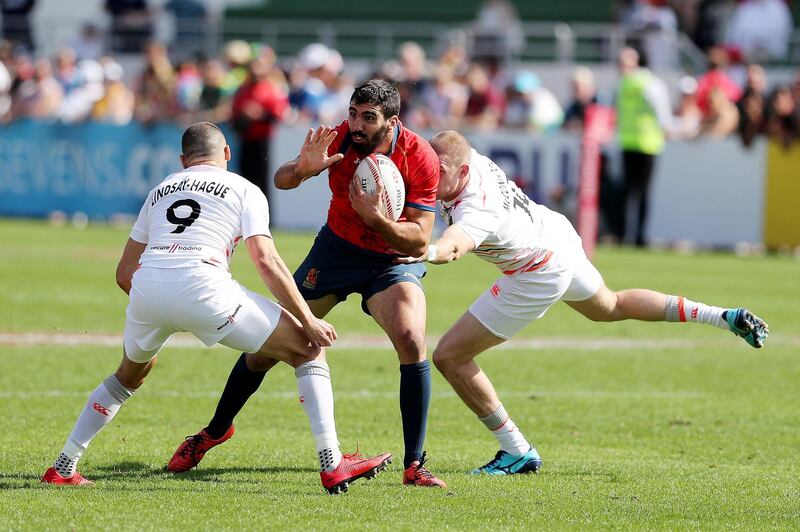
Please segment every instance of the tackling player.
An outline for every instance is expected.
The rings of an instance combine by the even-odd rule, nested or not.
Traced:
[[[156,356],[174,332],[189,331],[208,346],[218,343],[249,354],[257,360],[288,363],[295,368],[299,394],[315,438],[324,488],[332,493],[346,491],[349,483],[359,478],[375,476],[390,460],[388,453],[370,459],[340,453],[336,434],[332,388],[324,349],[337,338],[332,325],[314,316],[298,291],[271,238],[267,200],[258,187],[226,169],[232,154],[222,133],[216,125],[202,121],[189,127],[183,135],[181,162],[185,170],[170,175],[148,194],[117,267],[117,284],[131,297],[126,312],[123,359],[118,369],[93,391],[55,463],[43,476],[42,483],[82,485],[93,484],[76,472],[78,461],[94,437],[112,420],[123,404],[134,394],[156,362]],[[241,286],[230,275],[229,262],[236,246],[242,239],[262,279],[283,307]],[[186,441],[186,448],[195,449],[196,441]]]
[[[531,201],[491,160],[475,151],[464,137],[453,131],[443,131],[430,141],[440,160],[440,182],[438,192],[441,214],[449,226],[435,244],[429,245],[427,254],[418,259],[405,259],[406,263],[422,260],[437,264],[455,261],[470,252],[495,265],[503,274],[443,336],[434,352],[434,363],[466,404],[497,438],[501,448],[494,459],[471,472],[498,475],[535,472],[542,466],[540,456],[507,414],[490,381],[473,359],[482,352],[507,340],[531,322],[543,316],[550,306],[560,299],[592,321],[615,321],[629,319],[648,321],[699,322],[732,331],[756,348],[762,347],[769,330],[763,321],[744,308],[724,309],[645,289],[613,291],[606,287],[601,276],[585,255],[578,235],[565,217]]]
[[[373,79],[356,88],[351,96],[348,119],[335,128],[323,126],[309,131],[298,157],[282,165],[275,174],[276,188],[295,189],[304,181],[328,169],[332,197],[326,225],[320,230],[309,253],[294,275],[294,280],[315,316],[324,317],[333,307],[353,293],[361,294],[363,309],[384,329],[396,350],[400,363],[400,406],[405,446],[403,483],[407,485],[446,487],[444,483],[425,468],[424,443],[431,390],[430,370],[425,343],[425,299],[421,283],[426,268],[419,264],[397,264],[396,257],[422,254],[427,249],[435,216],[436,189],[439,177],[439,162],[428,142],[402,125],[399,119],[400,97],[396,87],[383,80]],[[186,471],[197,465],[207,450],[224,441],[233,431],[233,420],[275,362],[243,356],[231,372],[213,418],[205,429],[193,437],[199,440],[194,452],[189,452],[183,443],[167,467],[174,472]],[[373,194],[365,194],[353,177],[360,159],[372,153],[386,154],[396,164],[405,181],[406,203],[401,217],[396,222],[381,214],[379,207],[380,188]]]

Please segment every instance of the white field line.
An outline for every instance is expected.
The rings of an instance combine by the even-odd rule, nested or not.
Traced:
[[[670,338],[666,339],[632,339],[601,337],[596,338],[576,337],[550,337],[531,339],[513,339],[493,349],[528,349],[532,350],[553,349],[567,349],[589,351],[613,349],[626,350],[687,349],[720,345],[721,341]],[[122,334],[88,332],[78,333],[23,332],[18,333],[0,332],[0,346],[92,346],[115,347],[122,345]],[[330,349],[392,349],[391,344],[384,335],[345,335],[336,341]],[[204,344],[188,333],[177,333],[170,339],[168,346],[182,348],[205,348]],[[792,345],[800,345],[800,338],[791,337],[780,339]],[[428,346],[433,349],[438,341],[439,337],[428,337]],[[732,342],[736,339],[725,336],[725,340]]]

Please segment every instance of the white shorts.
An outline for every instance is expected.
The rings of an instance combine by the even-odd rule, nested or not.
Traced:
[[[491,332],[497,336],[507,340],[534,320],[541,318],[554,303],[560,300],[571,301],[582,301],[590,298],[597,293],[604,283],[601,275],[586,256],[581,244],[581,239],[565,218],[557,221],[565,245],[555,250],[547,265],[540,270],[514,275],[503,275],[469,307],[469,312]]]
[[[126,355],[131,361],[141,363],[151,360],[175,332],[190,332],[208,346],[220,343],[239,351],[250,352],[258,351],[277,326],[282,310],[276,303],[243,287],[231,277],[228,272],[211,266],[193,268],[162,268],[142,267],[134,273],[129,304],[126,310],[124,341]]]

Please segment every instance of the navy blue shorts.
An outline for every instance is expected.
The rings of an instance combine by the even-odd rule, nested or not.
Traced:
[[[321,228],[307,257],[294,273],[294,279],[301,294],[305,300],[315,300],[334,293],[339,301],[344,301],[352,292],[362,295],[362,309],[369,315],[366,302],[369,298],[395,284],[402,282],[411,282],[422,288],[421,278],[425,276],[426,270],[424,264],[398,264],[393,262],[395,256],[365,250],[346,241],[338,236],[325,225]]]

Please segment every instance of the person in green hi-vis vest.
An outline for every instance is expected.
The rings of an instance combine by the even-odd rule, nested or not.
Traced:
[[[647,69],[642,55],[632,48],[626,47],[619,52],[618,65],[621,76],[616,99],[619,139],[623,155],[624,178],[623,197],[624,242],[634,242],[636,246],[646,246],[645,231],[648,207],[648,195],[656,157],[663,151],[666,132],[670,129],[672,114],[668,91],[664,82]]]

